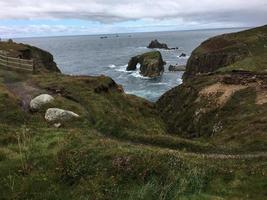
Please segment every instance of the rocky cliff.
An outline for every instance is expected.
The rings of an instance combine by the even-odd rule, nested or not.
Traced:
[[[28,45],[24,44],[19,44],[11,41],[9,42],[0,42],[0,49],[1,51],[9,56],[17,58],[28,59],[32,59],[34,62],[35,70],[38,72],[61,72],[54,61],[53,55],[46,51],[33,46]]]
[[[239,69],[254,70],[253,68],[259,61],[256,60],[257,56],[266,53],[267,33],[267,26],[257,28],[253,29],[236,33],[226,34],[212,38],[204,42],[198,47],[194,50],[191,56],[188,61],[185,74],[183,75],[184,79],[189,78],[197,74],[213,72],[221,68],[228,67],[234,69]]]

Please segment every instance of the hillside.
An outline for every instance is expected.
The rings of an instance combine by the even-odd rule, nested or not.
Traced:
[[[212,119],[222,104],[203,118],[199,124],[192,123],[194,119],[191,114],[195,108],[194,103],[200,90],[204,97],[199,100],[199,104],[206,103],[207,90],[213,91],[213,87],[208,87],[220,80],[225,84],[236,79],[234,74],[222,80],[220,75],[197,77],[172,90],[163,96],[159,103],[155,104],[135,96],[125,94],[122,87],[118,85],[109,77],[69,76],[47,70],[34,74],[9,70],[0,68],[0,199],[50,199],[63,200],[74,199],[111,200],[156,199],[165,200],[188,199],[264,199],[266,195],[267,156],[265,152],[266,148],[266,126],[264,113],[266,109],[264,98],[259,98],[260,105],[252,104],[257,93],[251,87],[256,84],[252,81],[247,88],[243,86],[233,87],[232,91],[240,92],[233,101],[223,97],[221,103],[230,102],[218,117],[223,117],[223,129],[218,125],[218,137],[210,139],[209,128],[214,127]],[[45,121],[45,111],[49,108],[60,108],[76,112],[80,117],[64,122],[59,126]],[[39,94],[51,94],[55,100],[34,112],[29,109],[29,101]],[[239,126],[235,127],[226,126],[224,122],[231,122],[240,120]],[[193,137],[205,135],[208,139],[200,137],[192,139],[192,133],[199,133]],[[235,135],[229,136],[230,130],[237,130]],[[256,82],[263,77],[250,78]],[[248,98],[243,97],[250,93],[255,95]],[[253,136],[243,130],[254,131]],[[207,120],[212,122],[206,126]]]
[[[267,146],[267,120],[266,116],[267,106],[267,79],[265,57],[267,50],[265,46],[267,39],[267,26],[257,28],[237,33],[227,34],[209,39],[201,44],[192,54],[187,64],[186,72],[184,76],[185,80],[183,84],[171,90],[162,96],[157,104],[163,119],[165,119],[169,133],[177,135],[186,138],[200,138],[216,146],[225,147],[242,151],[257,151],[266,150]]]
[[[266,72],[267,68],[267,25],[264,26],[236,33],[220,35],[203,42],[201,45],[194,50],[187,64],[186,71],[184,75],[184,79],[192,77],[197,74],[212,72],[214,72],[218,70],[222,71],[241,70],[245,70],[255,72]]]

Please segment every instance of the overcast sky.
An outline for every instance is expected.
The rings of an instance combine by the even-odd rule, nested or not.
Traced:
[[[267,0],[252,0],[248,1],[244,0],[0,0],[0,37],[17,37],[40,36],[65,35],[90,34],[154,31],[181,30],[211,28],[234,27],[249,27],[267,24]]]

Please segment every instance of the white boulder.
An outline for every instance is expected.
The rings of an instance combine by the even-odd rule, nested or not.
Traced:
[[[30,105],[30,109],[34,111],[36,111],[40,109],[43,105],[50,103],[54,101],[54,97],[50,96],[52,95],[46,94],[42,94],[38,96],[31,100]]]
[[[71,111],[61,109],[57,108],[50,108],[46,111],[45,118],[48,122],[58,122],[70,120],[74,118],[78,118],[79,116],[79,115]]]

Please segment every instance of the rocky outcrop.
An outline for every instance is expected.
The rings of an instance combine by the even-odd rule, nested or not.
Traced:
[[[184,77],[185,79],[192,77],[197,74],[213,72],[219,69],[230,65],[245,58],[250,54],[248,46],[245,41],[233,40],[232,38],[234,34],[230,34],[228,35],[224,35],[215,37],[208,40],[204,42],[197,48],[193,52],[187,63],[186,70]]]
[[[61,72],[54,61],[53,55],[48,52],[36,47],[28,45],[15,43],[16,42],[0,42],[0,50],[5,52],[8,56],[17,58],[28,59],[28,60],[32,59],[34,63],[36,73],[37,72]]]
[[[67,121],[72,119],[80,117],[79,116],[79,115],[71,111],[61,109],[57,108],[50,108],[46,111],[45,115],[45,119],[49,122],[62,122]]]
[[[154,52],[149,52],[138,56],[132,57],[128,64],[127,69],[127,71],[136,70],[137,68],[137,64],[140,64],[140,74],[143,76],[153,78],[160,76],[164,71],[164,67],[165,63],[162,58],[161,53],[158,51],[152,51]]]
[[[165,49],[169,50],[169,46],[168,48],[167,44],[163,43],[161,43],[157,40],[152,40],[154,41],[151,41],[147,48],[153,49],[157,48],[158,49]]]
[[[38,111],[41,107],[54,101],[54,97],[50,96],[52,95],[46,94],[42,94],[38,96],[31,100],[30,105],[30,110],[33,111]]]
[[[236,62],[245,58],[249,53],[246,49],[241,50],[241,48],[239,52],[217,52],[213,53],[197,54],[194,51],[193,54],[189,59],[186,67],[186,71],[183,77],[184,79],[189,78],[194,76],[195,75],[205,73],[213,72],[219,69],[230,65]]]
[[[185,65],[170,65],[168,69],[170,71],[185,71]]]

